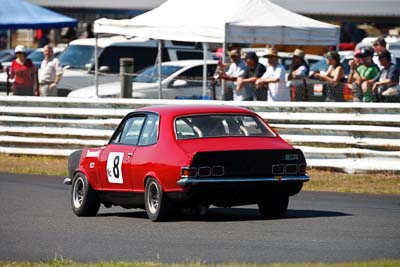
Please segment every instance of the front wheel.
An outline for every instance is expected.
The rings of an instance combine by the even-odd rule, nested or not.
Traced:
[[[283,216],[287,209],[289,202],[289,196],[285,195],[280,195],[278,196],[273,196],[259,202],[258,203],[258,207],[263,216],[268,217],[279,217]]]
[[[171,209],[171,204],[170,204],[157,180],[153,178],[149,178],[146,182],[145,189],[145,206],[148,217],[153,221],[161,221],[165,219],[170,213]]]
[[[92,188],[86,176],[81,173],[77,173],[74,177],[72,184],[71,191],[71,204],[73,212],[78,216],[95,216],[100,208],[100,201],[97,196],[95,192]]]

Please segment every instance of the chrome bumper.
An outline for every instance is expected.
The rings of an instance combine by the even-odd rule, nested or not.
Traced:
[[[182,178],[176,183],[182,187],[190,185],[205,184],[228,183],[244,183],[271,182],[291,181],[302,182],[306,182],[310,180],[310,178],[308,175],[294,176],[287,175],[285,176],[259,177],[251,177],[247,178],[243,177],[221,177],[199,178]]]

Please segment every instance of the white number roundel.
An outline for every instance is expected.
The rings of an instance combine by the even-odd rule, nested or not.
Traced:
[[[107,166],[106,168],[108,181],[111,183],[123,184],[123,178],[121,166],[122,166],[122,162],[124,157],[124,153],[120,152],[110,152],[108,156],[107,162]]]

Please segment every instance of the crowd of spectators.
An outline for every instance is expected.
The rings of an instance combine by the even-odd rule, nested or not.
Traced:
[[[396,57],[386,49],[386,43],[384,38],[377,38],[372,47],[366,47],[354,51],[354,58],[347,63],[350,66],[345,66],[340,55],[337,51],[328,51],[325,56],[328,67],[327,71],[311,70],[305,59],[305,52],[296,48],[292,55],[292,62],[287,72],[283,65],[279,63],[278,51],[274,48],[269,48],[265,56],[269,62],[265,66],[259,62],[257,54],[251,51],[244,54],[243,59],[239,50],[235,49],[230,52],[231,64],[225,65],[219,61],[218,78],[224,81],[224,100],[244,100],[249,101],[253,100],[264,101],[291,101],[293,97],[293,81],[300,81],[296,86],[306,87],[314,83],[306,83],[311,79],[318,81],[323,85],[323,92],[324,100],[330,102],[341,102],[350,100],[345,97],[345,88],[350,88],[352,95],[352,101],[371,102],[400,102],[399,68],[396,64]],[[351,70],[345,74],[345,67]]]

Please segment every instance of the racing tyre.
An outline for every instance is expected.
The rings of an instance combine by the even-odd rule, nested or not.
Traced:
[[[146,182],[145,189],[145,206],[147,214],[150,220],[154,221],[154,222],[158,221],[162,221],[166,219],[168,215],[170,215],[172,209],[172,205],[166,197],[162,189],[157,180],[153,178],[149,178]]]
[[[71,191],[71,203],[73,212],[78,216],[95,216],[100,208],[100,201],[97,196],[95,192],[92,188],[86,176],[81,173],[77,173],[74,177],[72,184]]]
[[[279,217],[283,216],[287,209],[289,201],[289,196],[285,195],[281,195],[283,196],[274,196],[265,200],[258,202],[258,207],[263,216],[268,217]]]

